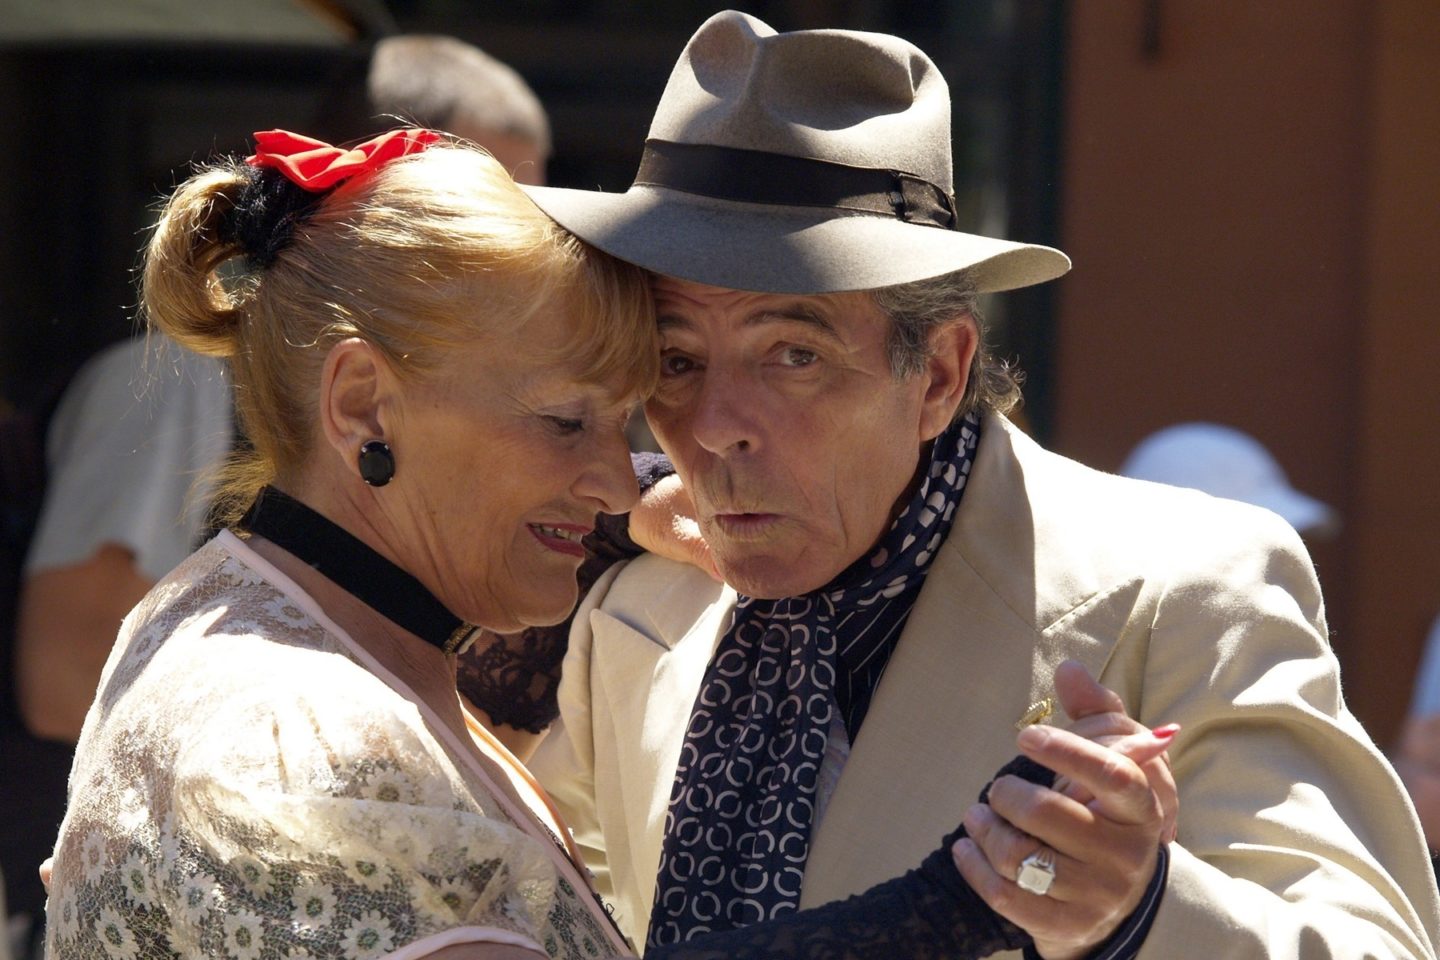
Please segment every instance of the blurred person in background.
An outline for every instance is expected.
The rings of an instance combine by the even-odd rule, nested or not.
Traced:
[[[1431,626],[1413,688],[1411,701],[1394,760],[1397,769],[1409,792],[1418,813],[1436,868],[1440,873],[1440,616]]]
[[[4,676],[11,710],[0,720],[0,821],[0,850],[18,956],[29,957],[43,911],[44,893],[35,868],[48,853],[62,815],[72,749],[121,620],[152,585],[191,551],[206,527],[206,476],[231,449],[230,395],[218,362],[190,354],[162,338],[133,338],[106,349],[86,363],[71,380],[47,428],[44,456],[48,473],[39,520],[24,561],[10,668]]]
[[[1339,530],[1339,516],[1330,506],[1294,488],[1274,456],[1254,437],[1233,427],[1207,422],[1192,422],[1165,427],[1142,440],[1128,456],[1118,473],[1127,477],[1200,490],[1211,495],[1263,507],[1281,516],[1304,537],[1331,537]]]
[[[373,112],[424,127],[443,130],[468,139],[488,150],[519,184],[544,184],[552,145],[549,119],[537,95],[514,69],[472,45],[446,35],[415,35],[387,37],[376,44],[367,77],[367,96]]]

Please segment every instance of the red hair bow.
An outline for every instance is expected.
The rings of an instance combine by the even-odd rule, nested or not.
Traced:
[[[436,131],[416,128],[405,128],[388,132],[349,149],[344,149],[283,130],[255,132],[256,152],[246,160],[254,166],[275,168],[297,185],[312,192],[323,191],[348,178],[377,168],[395,158],[420,151],[443,138]]]

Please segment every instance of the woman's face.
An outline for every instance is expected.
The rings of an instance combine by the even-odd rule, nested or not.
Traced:
[[[584,556],[579,539],[593,528],[596,512],[626,512],[639,496],[622,427],[635,398],[615,396],[602,386],[580,382],[567,364],[537,359],[534,345],[564,343],[570,322],[556,310],[536,316],[521,331],[505,332],[452,349],[443,365],[419,383],[406,383],[393,447],[397,465],[395,479],[379,496],[398,492],[393,509],[406,512],[392,520],[412,532],[404,564],[458,616],[499,632],[513,632],[524,626],[556,623],[568,616],[577,599],[576,571]]]

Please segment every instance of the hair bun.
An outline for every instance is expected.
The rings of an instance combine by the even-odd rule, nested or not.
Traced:
[[[253,267],[260,269],[268,268],[292,239],[295,226],[312,213],[329,191],[313,192],[298,186],[275,169],[246,166],[244,170],[248,178],[233,206],[224,216],[219,226],[220,240],[238,244]]]

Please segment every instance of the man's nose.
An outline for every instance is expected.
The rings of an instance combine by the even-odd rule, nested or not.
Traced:
[[[692,428],[696,441],[709,452],[719,455],[754,451],[759,438],[756,395],[754,385],[747,384],[739,377],[710,371],[699,391],[692,421]]]

